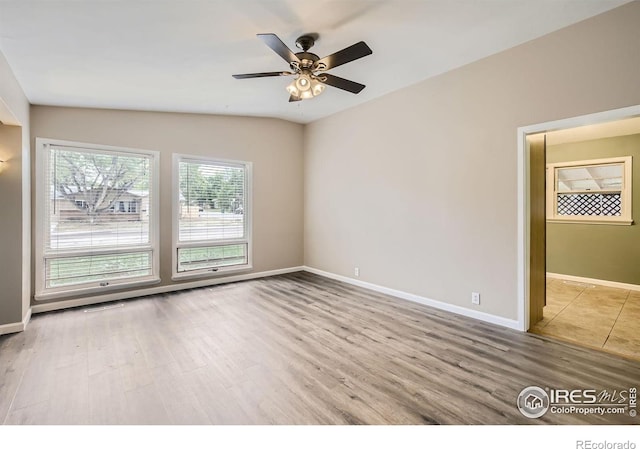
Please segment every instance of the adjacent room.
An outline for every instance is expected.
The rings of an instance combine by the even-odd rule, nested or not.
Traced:
[[[0,424],[255,424],[637,424],[635,392],[640,374],[640,238],[638,227],[640,172],[640,0],[373,1],[78,1],[3,0],[0,9]],[[598,403],[608,412],[575,412],[565,407]]]
[[[640,167],[632,165],[640,155],[640,121],[638,117],[555,131],[546,134],[547,202],[547,259],[546,302],[543,319],[534,326],[534,331],[640,360],[640,336],[636,331],[640,322],[640,257],[636,221],[640,203],[632,195],[639,187]]]

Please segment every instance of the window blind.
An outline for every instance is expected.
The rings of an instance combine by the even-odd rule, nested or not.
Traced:
[[[46,150],[43,215],[44,243],[43,253],[44,289],[82,287],[88,284],[109,285],[111,281],[148,277],[153,274],[153,251],[151,238],[152,176],[152,155],[108,150],[57,145],[47,145]]]
[[[248,244],[246,198],[247,170],[245,165],[185,158],[181,158],[178,163],[179,201],[178,212],[177,272],[181,273],[208,270],[232,266],[248,264]]]

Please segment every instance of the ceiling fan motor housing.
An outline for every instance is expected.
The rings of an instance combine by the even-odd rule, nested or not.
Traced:
[[[314,44],[318,37],[318,35],[316,34],[306,34],[304,35],[299,37],[295,42],[297,47],[303,50],[303,52],[307,52]]]
[[[296,46],[302,50],[302,52],[296,53],[296,57],[300,60],[299,67],[301,69],[310,69],[314,68],[315,62],[320,59],[317,55],[308,51],[315,43],[318,38],[318,34],[306,34],[299,37],[295,42]],[[295,68],[292,64],[292,68],[295,69]]]
[[[295,54],[300,61],[299,65],[300,69],[311,69],[314,65],[320,58],[315,54],[311,53],[304,51],[306,52],[300,52]],[[294,64],[291,64],[291,68],[295,69]]]

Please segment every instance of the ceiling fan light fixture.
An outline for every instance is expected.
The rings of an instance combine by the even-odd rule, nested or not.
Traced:
[[[291,96],[298,97],[300,96],[300,90],[297,88],[296,84],[296,80],[292,81],[286,88],[287,91]]]
[[[302,74],[298,76],[298,77],[295,81],[296,87],[302,92],[307,91],[311,89],[311,85],[312,79],[308,76],[310,75]]]
[[[317,96],[321,94],[324,90],[326,86],[322,83],[315,79],[313,79],[311,83],[311,91],[313,94],[313,96]]]
[[[286,87],[287,92],[293,97],[301,99],[310,99],[321,94],[324,90],[326,86],[316,79],[306,74],[301,74]]]

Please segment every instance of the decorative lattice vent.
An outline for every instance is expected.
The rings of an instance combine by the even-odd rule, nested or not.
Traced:
[[[557,211],[558,215],[583,216],[621,216],[622,208],[621,193],[581,193],[579,194],[558,194],[557,201]]]

